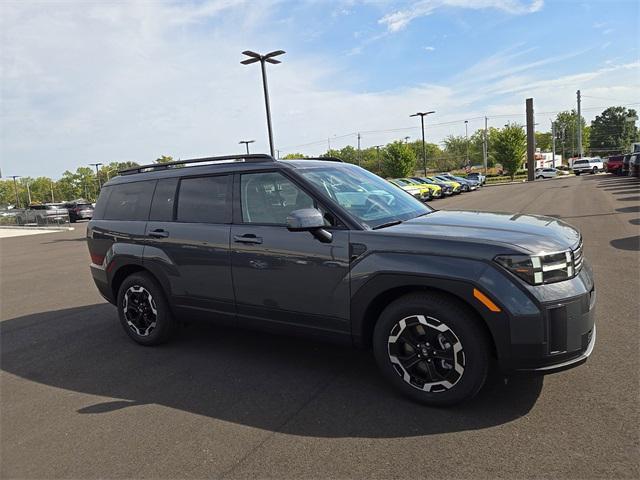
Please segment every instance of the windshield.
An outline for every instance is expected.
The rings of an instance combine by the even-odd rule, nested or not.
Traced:
[[[356,218],[367,228],[373,228],[396,221],[403,221],[434,211],[411,195],[374,174],[354,165],[344,164],[336,167],[325,167],[300,169],[301,175],[316,186],[320,190]]]

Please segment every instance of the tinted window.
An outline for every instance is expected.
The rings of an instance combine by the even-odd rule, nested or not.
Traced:
[[[172,178],[168,179],[163,179],[158,181],[155,190],[150,213],[149,219],[155,221],[172,221],[174,209],[176,188],[178,182],[178,178]]]
[[[151,181],[135,182],[110,186],[111,191],[108,198],[103,218],[109,220],[147,220],[152,196],[155,184],[155,180]]]
[[[106,208],[108,201],[112,189],[111,185],[107,187],[102,187],[96,205],[93,215],[93,220],[98,220],[103,219]],[[67,204],[66,206],[72,207],[72,204]]]
[[[242,220],[247,223],[286,224],[286,217],[294,210],[309,208],[314,208],[315,204],[314,200],[286,177],[278,172],[246,174],[241,176],[241,190]]]
[[[225,175],[182,179],[180,183],[177,213],[177,220],[181,222],[204,223],[230,223],[231,215],[231,206],[230,175]]]

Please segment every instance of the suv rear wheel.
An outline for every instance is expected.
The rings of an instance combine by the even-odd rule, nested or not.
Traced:
[[[136,342],[143,345],[156,345],[164,342],[170,338],[175,329],[176,323],[168,306],[165,295],[160,286],[148,273],[140,272],[131,275],[124,280],[118,292],[117,305],[120,321],[127,334]]]
[[[592,169],[592,174],[596,174],[598,171],[598,169],[595,165]]]
[[[376,360],[384,376],[405,395],[420,403],[436,406],[452,405],[474,397],[484,384],[489,369],[489,345],[484,331],[478,326],[477,321],[460,303],[444,295],[432,293],[417,293],[404,296],[388,305],[381,315],[374,330],[373,347]]]

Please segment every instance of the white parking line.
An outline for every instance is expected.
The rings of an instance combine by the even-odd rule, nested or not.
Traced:
[[[21,228],[0,228],[0,239],[7,238],[39,234],[53,233],[62,231],[63,230],[51,229],[42,229],[23,227]]]

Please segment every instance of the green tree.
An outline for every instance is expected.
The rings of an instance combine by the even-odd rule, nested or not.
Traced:
[[[553,136],[551,132],[535,132],[535,136],[536,148],[539,148],[541,151],[546,152],[552,151],[552,140]]]
[[[507,171],[513,180],[517,171],[522,165],[526,151],[526,135],[522,126],[515,124],[508,124],[495,136],[493,149],[495,160],[502,165],[503,169]]]
[[[556,131],[557,137],[556,150],[563,153],[563,160],[578,156],[577,133],[578,118],[576,110],[559,112],[556,117]],[[582,130],[582,138],[583,152],[588,144],[589,136],[589,130],[583,117],[581,117],[580,122]]]
[[[615,106],[606,109],[591,122],[590,136],[588,145],[590,151],[594,154],[603,156],[622,152],[629,151],[633,142],[637,140],[638,130],[634,122],[639,118],[635,110],[619,106]]]
[[[118,171],[139,166],[139,164],[135,162],[131,161],[125,161],[123,162],[111,162],[108,164],[101,167],[99,171],[99,176],[101,184],[103,184],[111,178],[118,175]]]
[[[408,145],[401,141],[396,141],[386,145],[382,158],[382,172],[385,177],[394,178],[410,176],[414,173],[416,166],[416,156],[412,148]]]
[[[290,153],[281,158],[284,160],[288,160],[295,159],[306,158],[306,155],[305,155],[301,153]]]
[[[437,162],[441,161],[443,155],[442,151],[437,144],[425,142],[425,146],[427,161],[427,168],[435,168]],[[423,153],[422,142],[423,141],[419,140],[408,143],[408,144],[413,151],[416,157],[418,168],[423,167]]]
[[[160,164],[167,163],[174,161],[172,156],[161,155],[160,157],[155,160],[155,162]]]

